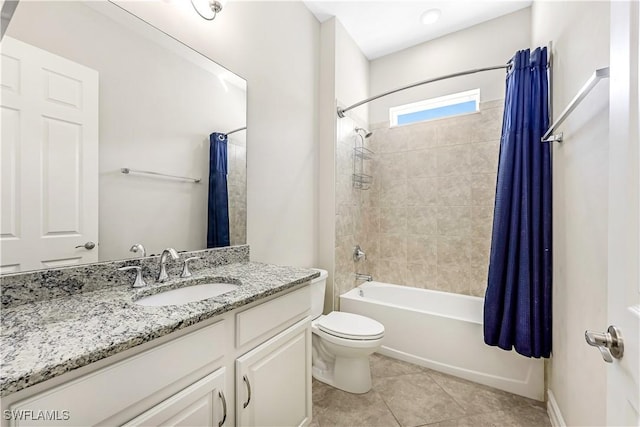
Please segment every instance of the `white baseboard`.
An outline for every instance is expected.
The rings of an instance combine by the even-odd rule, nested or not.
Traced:
[[[567,426],[562,415],[559,407],[551,390],[549,388],[547,391],[547,411],[552,427],[565,427]]]
[[[376,352],[383,355],[458,377],[477,383],[485,385],[542,402],[544,401],[544,371],[542,359],[532,359],[528,362],[527,373],[522,379],[505,376],[501,376],[467,368],[453,365],[401,351],[395,348],[391,348],[384,345]]]

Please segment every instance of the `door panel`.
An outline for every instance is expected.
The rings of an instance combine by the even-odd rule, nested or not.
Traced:
[[[41,152],[42,152],[43,222],[42,227],[44,236],[53,236],[72,235],[81,232],[80,217],[81,194],[79,194],[82,187],[80,172],[82,166],[81,153],[81,124],[71,123],[51,118],[43,117],[43,138]]]
[[[4,37],[2,43],[2,178],[0,246],[0,273],[64,266],[98,261],[98,247],[88,250],[81,246],[88,241],[98,242],[98,73],[84,66],[9,37]]]
[[[640,120],[639,71],[640,41],[640,6],[637,1],[627,2],[611,2],[611,63],[609,165],[609,191],[608,304],[608,322],[620,329],[624,342],[624,352],[621,359],[613,359],[607,370],[607,424],[614,426],[631,425],[636,426],[640,425],[640,249]]]
[[[19,156],[21,150],[19,137],[20,121],[20,112],[12,108],[2,106],[1,114],[2,126],[1,162],[2,174],[1,190],[2,192],[2,202],[0,206],[1,223],[0,228],[0,238],[5,239],[14,239],[19,238],[20,221],[20,194],[18,190],[19,182],[18,183],[20,159]]]

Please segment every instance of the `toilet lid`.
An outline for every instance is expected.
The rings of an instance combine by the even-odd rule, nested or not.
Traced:
[[[363,340],[372,340],[381,338],[384,334],[384,326],[380,323],[367,317],[351,313],[341,312],[333,312],[321,317],[318,322],[318,326],[320,330],[335,336],[348,339]]]

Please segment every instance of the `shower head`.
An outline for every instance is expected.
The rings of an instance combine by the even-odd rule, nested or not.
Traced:
[[[364,138],[369,138],[372,134],[373,133],[363,128],[357,127],[355,128],[355,132],[361,132],[362,130]]]

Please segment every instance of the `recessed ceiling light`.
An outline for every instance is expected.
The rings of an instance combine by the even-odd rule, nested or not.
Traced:
[[[425,12],[421,15],[421,19],[422,23],[426,25],[435,23],[439,18],[441,14],[441,10],[439,9],[430,9]]]

